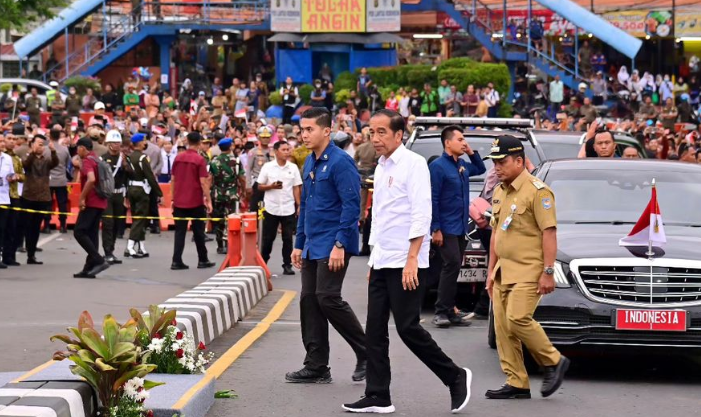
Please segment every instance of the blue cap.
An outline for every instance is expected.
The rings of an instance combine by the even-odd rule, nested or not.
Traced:
[[[690,97],[689,94],[685,93],[683,93],[680,98],[681,98],[681,100],[685,101],[689,101]]]
[[[141,133],[135,133],[131,138],[131,140],[132,144],[136,144],[144,140],[145,139],[145,135]]]
[[[233,142],[234,141],[230,138],[222,138],[218,143],[219,146],[231,146]]]

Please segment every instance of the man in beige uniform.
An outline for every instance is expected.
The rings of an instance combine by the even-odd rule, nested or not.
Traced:
[[[544,367],[544,376],[541,391],[544,398],[551,395],[560,387],[570,362],[556,350],[539,324],[533,318],[533,314],[542,296],[555,290],[554,265],[557,250],[555,201],[552,191],[538,179],[529,174],[526,168],[524,148],[520,140],[510,135],[505,135],[495,139],[488,157],[494,161],[496,174],[501,183],[494,189],[491,226],[494,231],[490,243],[489,276],[487,288],[492,299],[497,344],[502,370],[507,376],[506,384],[499,389],[487,391],[486,398],[494,399],[531,398],[528,375],[524,365],[522,343],[526,346],[538,364]]]

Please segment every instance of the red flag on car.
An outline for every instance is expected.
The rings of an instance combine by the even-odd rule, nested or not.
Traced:
[[[661,213],[657,199],[657,193],[654,179],[652,185],[652,193],[651,198],[645,210],[629,234],[618,242],[620,246],[662,246],[666,241],[666,236],[664,230]]]

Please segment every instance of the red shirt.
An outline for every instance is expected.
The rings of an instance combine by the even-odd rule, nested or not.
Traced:
[[[81,188],[84,188],[88,178],[88,173],[93,172],[95,177],[95,187],[99,182],[99,174],[97,162],[96,162],[91,158],[97,158],[94,152],[90,152],[86,158],[82,159],[80,180],[81,178]],[[96,193],[95,188],[93,188],[88,194],[86,198],[86,207],[101,209],[103,210],[107,208],[107,200],[102,198]]]
[[[204,205],[204,193],[200,179],[208,177],[207,166],[206,160],[194,150],[189,149],[184,152],[178,154],[173,163],[171,172],[175,180],[175,188],[172,190],[174,207],[185,209],[199,207]]]

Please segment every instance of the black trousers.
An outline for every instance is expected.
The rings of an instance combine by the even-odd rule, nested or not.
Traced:
[[[287,124],[291,123],[291,120],[294,115],[295,109],[295,107],[284,105],[283,108],[283,124]]]
[[[55,198],[57,203],[58,209],[59,212],[63,213],[67,212],[68,194],[67,186],[63,186],[61,187],[50,187],[52,198]],[[62,228],[66,226],[66,215],[59,215],[59,221]],[[45,227],[50,227],[51,215],[45,215]]]
[[[175,228],[174,251],[172,261],[174,263],[182,263],[182,255],[184,251],[185,241],[189,221],[185,220],[175,220]],[[205,221],[199,220],[193,220],[191,223],[198,255],[199,262],[207,262],[208,258],[207,249],[205,243]],[[207,215],[205,205],[193,208],[173,208],[173,217],[189,217],[206,218]]]
[[[108,205],[103,214],[102,223],[102,244],[106,256],[114,254],[118,223],[120,219],[116,219],[110,216],[122,216],[126,214],[126,209],[124,206],[124,196],[120,193],[116,193],[107,201]]]
[[[368,358],[367,371],[366,396],[374,395],[380,398],[391,400],[390,393],[391,370],[389,356],[389,341],[388,324],[390,311],[392,312],[398,333],[405,345],[446,385],[455,381],[459,374],[460,368],[443,352],[430,335],[419,323],[422,299],[420,290],[407,291],[402,288],[402,269],[396,269],[372,269],[368,290],[368,311],[366,331],[367,335],[367,354]],[[419,270],[419,286],[425,283],[424,271]]]
[[[276,216],[266,212],[264,216],[262,231],[262,243],[261,254],[267,265],[273,248],[273,243],[277,235],[278,226],[282,225],[282,240],[283,244],[282,249],[283,266],[291,266],[291,255],[293,247],[293,237],[296,225],[296,217],[294,214],[287,216]]]
[[[98,265],[104,264],[104,259],[99,252],[99,239],[100,221],[102,216],[103,210],[98,208],[88,207],[79,212],[74,229],[74,236],[76,240],[87,254],[86,261],[83,270],[86,272]]]
[[[44,218],[44,214],[34,213],[28,213],[23,213],[24,220],[23,225],[24,225],[26,246],[28,258],[33,258],[35,257],[37,245],[39,238],[42,222]],[[33,201],[22,198],[22,208],[43,211],[49,211],[51,207],[51,202]]]
[[[362,327],[350,306],[341,296],[342,286],[351,255],[346,255],[345,266],[341,271],[330,272],[328,259],[313,260],[303,259],[302,266],[302,287],[300,299],[301,327],[303,344],[307,353],[304,362],[305,368],[316,371],[324,370],[328,367],[330,350],[329,345],[328,324],[331,324],[352,348],[358,360],[366,360],[365,336]]]
[[[464,235],[460,236],[443,234],[443,246],[439,247],[439,251],[442,259],[442,266],[438,288],[438,295],[435,307],[435,314],[451,317],[455,315],[454,311],[457,288],[457,281],[461,266],[465,249],[467,245],[467,241]]]
[[[260,203],[263,201],[265,192],[259,190],[257,187],[254,187],[252,193],[249,203],[249,212],[258,212]]]
[[[9,215],[12,210],[9,209],[10,205],[8,204],[0,204],[0,245],[4,248],[6,244],[7,226]]]
[[[16,261],[16,251],[20,240],[18,234],[19,236],[22,229],[19,224],[20,212],[13,210],[7,210],[7,218],[6,225],[4,229],[2,244],[2,258],[4,263]],[[11,207],[21,207],[20,203],[20,199],[11,198]]]
[[[156,190],[152,190],[149,196],[149,205],[148,216],[159,217],[158,195]],[[151,219],[153,220],[148,220],[149,227],[153,230],[160,227],[160,220],[156,219]]]

